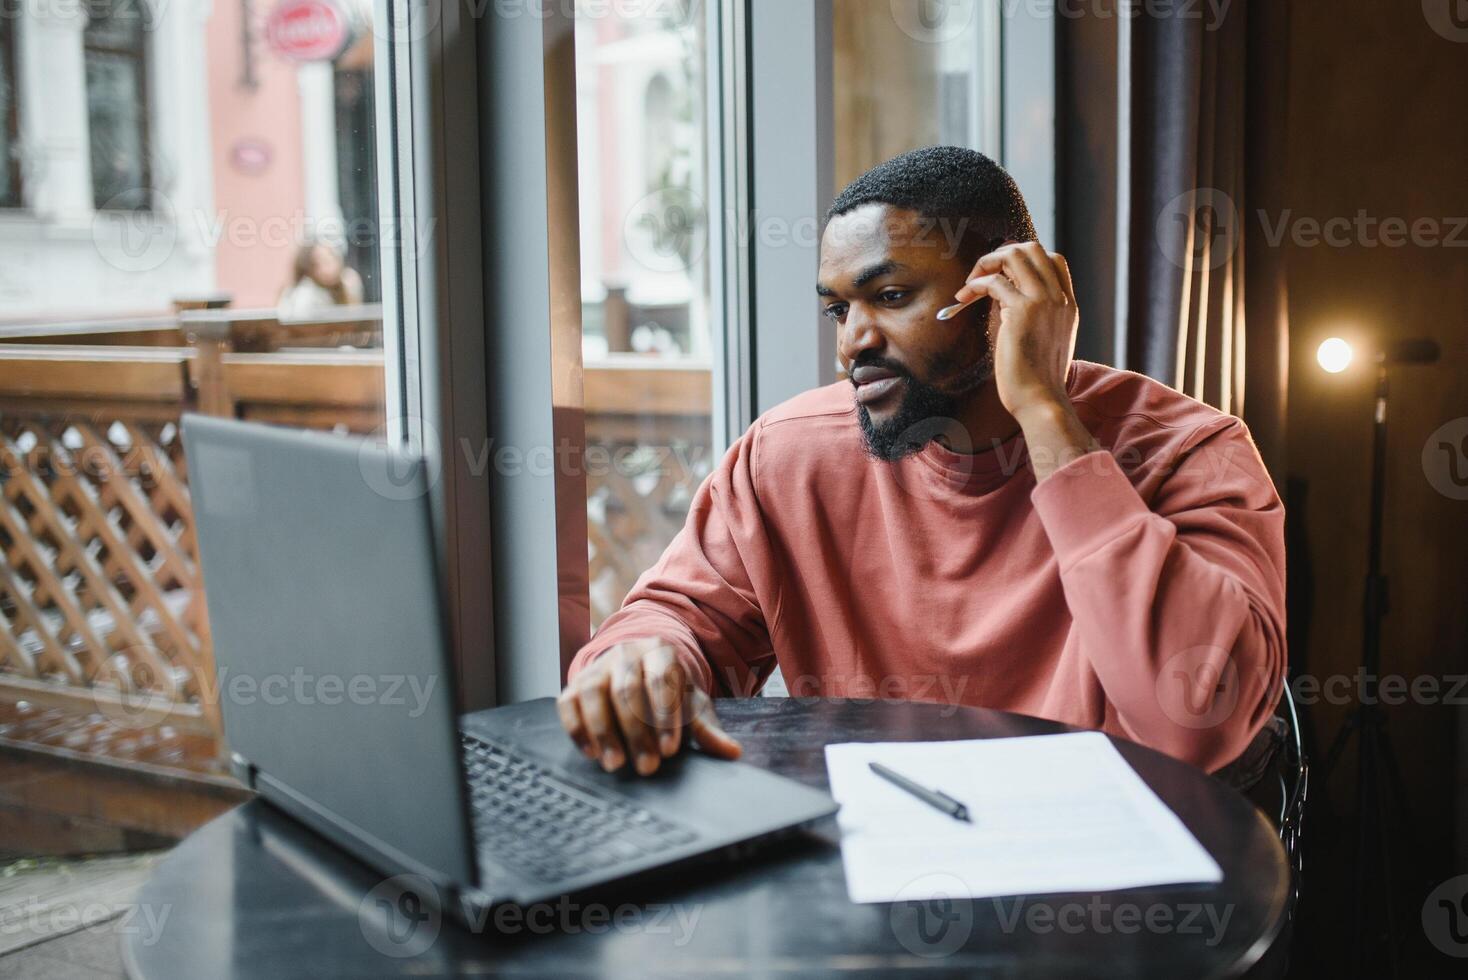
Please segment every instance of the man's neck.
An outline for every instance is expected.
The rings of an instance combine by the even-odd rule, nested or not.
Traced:
[[[961,411],[957,420],[963,427],[969,438],[970,452],[977,454],[991,451],[1020,433],[1020,424],[1004,407],[998,396],[997,387],[991,379],[974,392],[966,408]],[[950,450],[959,451],[946,437],[940,436],[938,441]]]

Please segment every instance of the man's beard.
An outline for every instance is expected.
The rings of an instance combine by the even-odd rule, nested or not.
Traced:
[[[956,452],[971,452],[968,433],[957,419],[969,396],[993,377],[993,347],[986,344],[982,358],[936,385],[920,381],[896,363],[881,358],[859,359],[852,366],[872,365],[887,368],[903,378],[902,401],[888,419],[877,423],[864,404],[857,402],[858,420],[869,454],[877,460],[894,462],[918,452],[936,438],[943,437]]]

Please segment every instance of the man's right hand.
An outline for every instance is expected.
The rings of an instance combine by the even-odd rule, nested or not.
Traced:
[[[662,758],[674,756],[684,741],[684,726],[705,752],[730,760],[741,755],[741,746],[720,727],[709,695],[699,688],[677,657],[673,647],[656,637],[626,641],[609,649],[580,671],[556,700],[561,723],[585,755],[611,773],[631,759],[638,774],[649,775],[657,771]]]

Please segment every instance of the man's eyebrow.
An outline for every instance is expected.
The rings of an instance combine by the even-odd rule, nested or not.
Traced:
[[[889,259],[870,266],[857,275],[852,282],[853,288],[859,289],[878,277],[886,275],[906,267],[895,261]]]
[[[873,265],[865,269],[852,279],[852,285],[853,289],[860,289],[876,278],[907,268],[900,263],[889,259]],[[831,288],[819,283],[815,286],[817,294],[823,297],[833,297],[838,294]]]

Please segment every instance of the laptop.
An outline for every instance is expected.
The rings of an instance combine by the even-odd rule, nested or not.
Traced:
[[[561,728],[551,697],[460,716],[448,642],[426,464],[420,457],[372,441],[189,415],[183,429],[225,732],[235,774],[263,798],[386,876],[422,876],[451,913],[483,922],[483,911],[503,904],[530,905],[711,857],[744,853],[755,842],[786,835],[837,810],[828,794],[750,765],[683,751],[647,779],[625,770],[609,774],[582,755]]]

